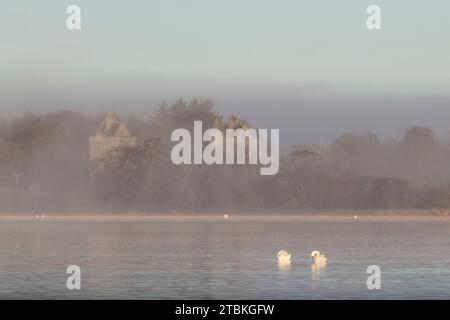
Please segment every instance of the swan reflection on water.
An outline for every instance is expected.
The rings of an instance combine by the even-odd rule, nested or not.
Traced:
[[[290,261],[289,263],[284,263],[279,261],[277,262],[278,268],[279,270],[283,270],[288,271],[291,269],[291,265]]]
[[[312,279],[313,283],[319,281],[320,279],[320,274],[323,269],[324,271],[326,267],[325,266],[321,266],[313,263],[311,265],[311,281]]]
[[[311,265],[311,272],[312,288],[315,289],[320,279],[320,275],[321,271],[326,269],[328,260],[325,256],[320,254],[319,250],[315,250],[311,252],[311,257],[313,261]]]

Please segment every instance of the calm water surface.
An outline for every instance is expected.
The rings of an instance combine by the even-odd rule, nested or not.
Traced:
[[[0,298],[63,299],[120,299],[346,299],[450,298],[450,222],[444,222],[291,221],[207,221],[157,221],[55,221],[49,220],[0,221]],[[66,290],[66,267],[72,264],[80,265],[82,272],[82,288],[79,292]],[[368,290],[366,286],[366,267],[375,264],[382,269],[382,290]],[[318,249],[329,258],[328,268],[315,272],[311,268],[309,253],[314,249]],[[292,253],[293,261],[289,269],[280,269],[275,261],[276,253],[285,247]]]

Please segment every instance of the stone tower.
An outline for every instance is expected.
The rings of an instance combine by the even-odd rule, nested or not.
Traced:
[[[109,112],[101,123],[96,132],[95,135],[89,138],[89,158],[91,162],[99,159],[107,152],[118,147],[129,146],[133,146],[137,145],[137,137],[131,135],[123,122],[119,118],[117,114],[113,112]]]

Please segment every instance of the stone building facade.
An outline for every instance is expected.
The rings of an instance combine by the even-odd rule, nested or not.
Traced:
[[[102,158],[103,155],[115,148],[127,146],[135,146],[138,142],[137,137],[131,135],[123,122],[119,118],[117,114],[113,112],[109,112],[101,123],[96,132],[95,135],[89,138],[89,159],[91,162]]]

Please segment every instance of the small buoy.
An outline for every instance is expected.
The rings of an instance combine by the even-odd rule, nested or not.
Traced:
[[[224,214],[224,218],[225,220],[229,218],[229,215],[228,214]]]
[[[358,217],[356,214],[353,218],[356,220]]]

